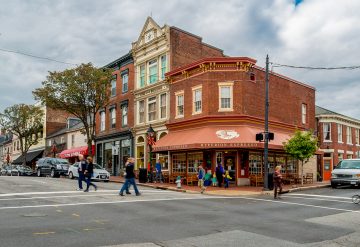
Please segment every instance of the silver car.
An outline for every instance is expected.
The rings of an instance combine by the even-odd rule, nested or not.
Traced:
[[[331,184],[332,188],[336,188],[339,185],[351,185],[356,186],[360,185],[360,159],[346,159],[339,162],[332,172],[331,179]]]
[[[92,179],[93,180],[108,182],[109,182],[110,177],[110,173],[107,171],[102,167],[96,164],[94,164],[94,171]],[[73,165],[69,166],[68,173],[68,177],[71,179],[79,177],[78,170],[80,162],[75,162]]]

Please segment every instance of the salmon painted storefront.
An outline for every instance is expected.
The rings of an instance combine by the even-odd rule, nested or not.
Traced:
[[[168,134],[157,141],[153,148],[156,153],[169,155],[169,173],[182,176],[186,179],[195,176],[198,166],[202,165],[207,171],[214,173],[217,164],[222,164],[225,169],[229,171],[233,184],[262,186],[264,143],[256,141],[256,134],[264,131],[264,101],[265,95],[264,70],[256,66],[254,59],[239,57],[241,58],[214,58],[204,59],[166,74],[170,87],[170,119],[167,124]],[[296,129],[305,130],[315,129],[315,91],[313,87],[271,72],[269,96],[270,101],[269,114],[269,131],[274,133],[274,140],[269,141],[269,172],[272,172],[276,165],[282,165],[282,172],[285,177],[299,177],[299,162],[285,154],[283,145],[293,134]],[[316,162],[311,161],[307,166],[307,171],[316,175]]]

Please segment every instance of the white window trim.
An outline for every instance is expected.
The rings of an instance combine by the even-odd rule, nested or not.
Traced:
[[[159,119],[166,119],[167,117],[167,97],[168,99],[167,93],[162,93],[160,94],[159,95],[159,100],[158,98],[159,104],[158,110],[159,114]],[[164,95],[165,95],[165,116],[163,117],[161,117],[161,96]]]
[[[322,132],[323,136],[322,139],[323,137],[323,141],[324,143],[327,142],[332,142],[331,135],[331,123],[330,122],[326,123],[324,121],[323,126],[323,134]],[[324,129],[325,124],[328,124],[330,128],[329,130],[330,134],[329,136],[331,138],[328,140],[325,139],[325,130],[324,132],[325,128]]]
[[[346,131],[346,143],[350,145],[354,144],[352,142],[352,134],[351,127],[347,126]],[[349,129],[350,131],[350,135],[348,135]],[[348,138],[349,136],[350,138]],[[350,139],[350,141],[348,140]]]
[[[100,131],[105,131],[106,127],[106,115],[105,111],[101,111],[100,114]],[[103,116],[105,117],[102,117]]]
[[[360,130],[359,129],[355,129],[355,143],[358,147],[360,144]]]
[[[145,102],[147,101],[143,100],[139,100],[138,102],[137,100],[137,115],[136,113],[137,119],[137,123],[138,125],[145,124],[146,122],[146,116],[145,118],[146,111]],[[144,121],[142,122],[140,122],[140,102],[143,101],[144,103]]]
[[[342,124],[337,124],[337,131],[338,139],[338,143],[343,143],[343,130],[342,132],[343,128]],[[339,126],[341,130],[341,135],[338,134],[340,134],[339,131]],[[339,140],[339,136],[341,136],[341,140]]]
[[[146,79],[147,85],[151,85],[157,83],[159,80],[159,64],[158,57],[154,57],[156,58],[149,59],[146,63],[147,69],[146,67],[147,75],[147,81]],[[150,67],[155,67],[153,66],[157,66],[157,80],[151,83],[150,80]],[[149,63],[154,60],[157,62],[155,63],[153,64],[155,65],[150,66]]]
[[[197,85],[199,86],[192,87],[192,115],[202,114],[200,113],[202,113],[203,105],[203,100],[202,85]],[[201,90],[201,110],[196,112],[195,109],[195,91],[198,91],[196,90]]]
[[[301,114],[302,124],[306,124],[307,122],[307,104],[303,103],[302,103],[301,107],[301,111],[302,115]]]
[[[157,118],[158,114],[156,105],[157,103],[157,98],[156,96],[152,96],[152,97],[147,98],[146,103],[147,101],[146,108],[147,112],[146,117],[147,122],[150,123],[157,121]],[[155,98],[155,100],[150,102],[153,103],[155,102],[155,116],[154,120],[151,120],[150,122],[149,117],[149,103],[150,105],[149,100],[151,98]]]
[[[141,64],[138,67],[138,79],[137,88],[139,89],[143,88],[147,86],[147,78],[146,80],[147,74],[147,69],[146,62]],[[144,85],[145,86],[141,87],[141,67],[144,66]]]
[[[158,61],[160,61],[159,72],[158,70],[159,77],[159,81],[161,81],[165,80],[165,75],[168,71],[168,66],[167,62],[168,63],[167,55],[166,53],[161,55],[160,54]],[[165,57],[165,69],[164,78],[162,78],[162,57]]]
[[[219,97],[218,95],[219,108],[218,112],[228,112],[233,111],[233,88],[234,82],[221,82],[223,83],[218,83],[218,87]],[[221,108],[221,88],[224,87],[230,87],[230,108]]]
[[[184,117],[185,107],[185,105],[184,90],[179,91],[175,92],[175,115],[176,113],[175,119],[182,118]],[[178,114],[178,96],[182,96],[181,95],[183,96],[183,114],[181,115]]]

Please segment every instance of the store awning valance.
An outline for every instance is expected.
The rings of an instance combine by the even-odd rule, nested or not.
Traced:
[[[37,158],[41,157],[44,151],[45,150],[36,150],[38,151],[27,152],[26,157],[25,155],[26,159],[26,162],[31,162]],[[15,164],[23,164],[24,160],[24,156],[22,155],[20,156],[11,163]]]
[[[171,131],[165,136],[156,142],[156,144],[152,147],[155,152],[176,150],[199,149],[233,148],[263,148],[265,143],[256,141],[256,133],[264,132],[262,129],[250,126],[206,126],[197,128],[183,130]],[[274,140],[269,141],[269,148],[274,149],[283,149],[283,143],[289,139],[291,134],[273,131],[274,133]]]
[[[88,146],[80,146],[82,147],[78,147],[71,149],[64,150],[58,155],[62,158],[67,158],[76,157],[80,154],[84,155],[88,155]],[[92,153],[94,154],[95,147],[93,144],[92,149]]]

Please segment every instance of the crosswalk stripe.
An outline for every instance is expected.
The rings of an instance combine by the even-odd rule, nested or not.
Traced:
[[[296,193],[292,193],[288,195],[291,196],[299,196],[312,197],[323,198],[338,199],[346,199],[350,200],[352,199],[348,197],[332,196],[321,195],[313,194],[306,194]]]
[[[336,200],[332,199],[322,198],[309,197],[297,196],[284,196],[284,195],[281,197],[288,198],[294,198],[299,199],[312,200],[323,201],[332,202],[336,202],[347,203],[352,204],[353,202],[349,200],[349,201]],[[349,199],[351,198],[346,198]]]

